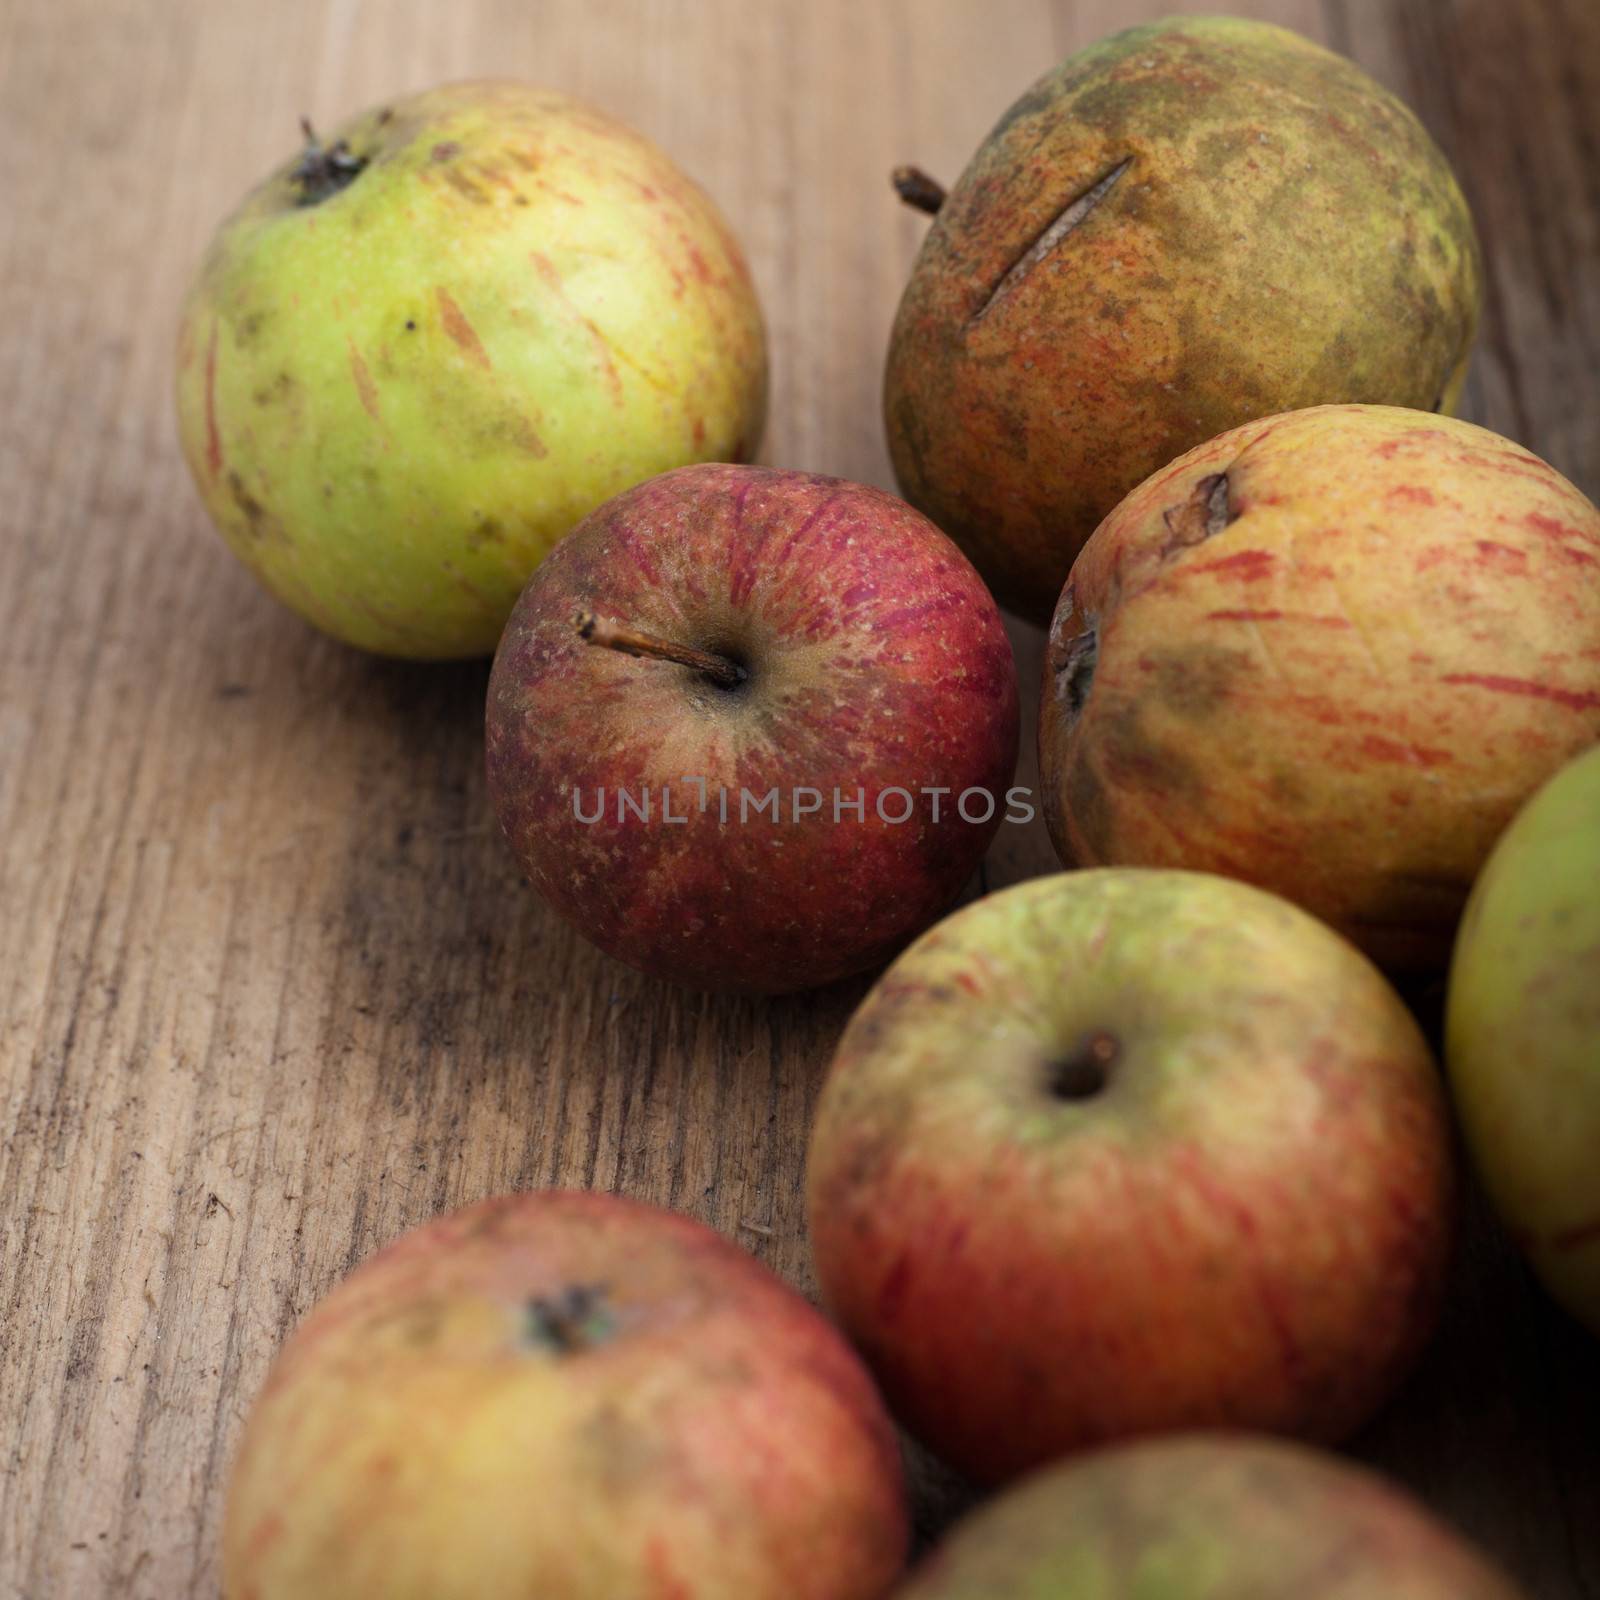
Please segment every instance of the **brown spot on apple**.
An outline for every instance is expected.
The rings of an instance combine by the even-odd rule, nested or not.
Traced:
[[[456,301],[442,285],[434,290],[444,331],[469,359],[486,370],[492,369],[492,362],[476,331]]]
[[[348,340],[349,359],[353,380],[362,406],[374,422],[381,422],[377,391],[369,369],[353,340]]]
[[[1187,648],[1152,652],[1146,662],[1155,696],[1178,717],[1191,721],[1203,721],[1219,711],[1232,692],[1239,678],[1251,671],[1251,657],[1243,652],[1215,647],[1194,645]]]
[[[273,537],[282,537],[281,530],[258,499],[250,492],[238,472],[230,469],[227,476],[228,493],[244,520],[246,530],[250,538],[258,541]]]

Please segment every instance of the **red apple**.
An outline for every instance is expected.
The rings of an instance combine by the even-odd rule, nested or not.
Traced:
[[[897,1594],[899,1600],[1264,1600],[1519,1600],[1512,1583],[1402,1491],[1368,1471],[1299,1447],[1244,1435],[1204,1434],[1120,1446],[1039,1474],[980,1509],[956,1528]]]
[[[899,1570],[908,1537],[900,1465],[892,1428],[863,1368],[836,1332],[803,1300],[730,1242],[691,1220],[607,1195],[552,1191],[489,1200],[417,1229],[383,1251],[319,1304],[281,1352],[249,1419],[230,1485],[223,1549],[227,1600],[523,1600],[534,1595],[593,1600],[878,1600]]]
[[[1032,880],[968,906],[927,933],[889,969],[849,1023],[819,1101],[808,1172],[811,1236],[823,1295],[874,1367],[897,1416],[961,1470],[993,1482],[1078,1448],[1125,1436],[1190,1427],[1239,1426],[1337,1441],[1362,1424],[1394,1388],[1433,1325],[1450,1226],[1448,1125],[1435,1067],[1412,1017],[1375,968],[1341,938],[1286,902],[1243,884],[1204,874],[1108,868]]]
[[[947,907],[977,865],[1003,813],[1018,740],[1013,656],[996,607],[970,564],[945,536],[903,502],[872,488],[808,474],[703,465],[666,474],[606,503],[548,557],[520,599],[497,654],[488,694],[487,743],[490,789],[508,841],[539,892],[603,950],[648,972],[705,988],[777,991],[813,986],[879,964]]]
[[[1271,417],[1221,435],[1147,479],[1104,520],[1075,563],[1052,626],[1039,719],[1041,783],[1051,836],[1067,864],[1185,867],[1237,876],[1294,899],[1395,971],[1442,972],[1467,894],[1493,843],[1523,802],[1568,759],[1600,737],[1600,510],[1528,451],[1481,428],[1426,413],[1376,406],[1337,406]]]

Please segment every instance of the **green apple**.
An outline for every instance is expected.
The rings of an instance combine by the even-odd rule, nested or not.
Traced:
[[[1370,1472],[1297,1446],[1239,1435],[1199,1434],[1118,1447],[1040,1474],[976,1512],[953,1532],[898,1594],[898,1600],[1324,1600],[1519,1600],[1513,1584],[1403,1492]]]
[[[1467,1141],[1487,1186],[1535,1269],[1554,1295],[1600,1333],[1600,745],[1566,765],[1523,807],[1497,844],[1475,886],[1456,942],[1448,995],[1446,1048],[1449,1071]]]
[[[765,407],[767,358],[759,306],[742,254],[710,199],[655,146],[615,120],[562,95],[506,81],[450,85],[373,108],[283,164],[222,225],[186,302],[179,345],[178,406],[182,443],[203,499],[225,540],[271,592],[325,631],[360,648],[419,659],[491,653],[516,597],[544,554],[590,509],[660,471],[701,460],[747,459],[759,441]]]

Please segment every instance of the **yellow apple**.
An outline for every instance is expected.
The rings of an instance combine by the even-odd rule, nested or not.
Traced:
[[[223,1590],[228,1600],[829,1600],[880,1600],[902,1565],[907,1531],[900,1462],[892,1427],[860,1362],[820,1314],[740,1248],[690,1219],[606,1194],[544,1191],[488,1200],[412,1231],[380,1253],[318,1304],[280,1353],[249,1418],[227,1495]]]
[[[655,146],[617,121],[565,96],[506,81],[451,85],[373,108],[278,168],[222,226],[186,301],[179,348],[178,403],[181,438],[203,500],[230,547],[275,595],[331,635],[373,651],[424,659],[491,653],[518,593],[544,554],[583,515],[619,491],[679,464],[748,457],[757,447],[765,410],[766,362],[760,310],[743,257],[712,201]]]

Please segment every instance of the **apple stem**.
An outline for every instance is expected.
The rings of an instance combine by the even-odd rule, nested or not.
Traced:
[[[604,1342],[614,1330],[605,1285],[574,1284],[551,1296],[531,1299],[526,1310],[526,1332],[533,1343],[559,1354],[572,1354]]]
[[[301,116],[300,125],[305,143],[300,159],[290,174],[291,180],[298,186],[300,205],[315,205],[347,186],[366,166],[366,160],[351,151],[347,140],[341,138],[325,148],[316,134],[308,116]]]
[[[902,165],[894,169],[891,179],[894,188],[904,203],[929,214],[937,214],[946,199],[947,191],[939,182],[916,166]]]
[[[1076,1101],[1090,1098],[1102,1091],[1121,1055],[1121,1044],[1116,1035],[1107,1030],[1096,1029],[1083,1036],[1065,1058],[1054,1065],[1051,1074],[1051,1089],[1059,1099]]]
[[[720,687],[731,689],[745,681],[747,674],[744,668],[724,656],[686,646],[645,633],[625,628],[600,618],[590,611],[579,611],[574,617],[574,625],[580,637],[590,644],[636,657],[671,661],[698,671]]]

